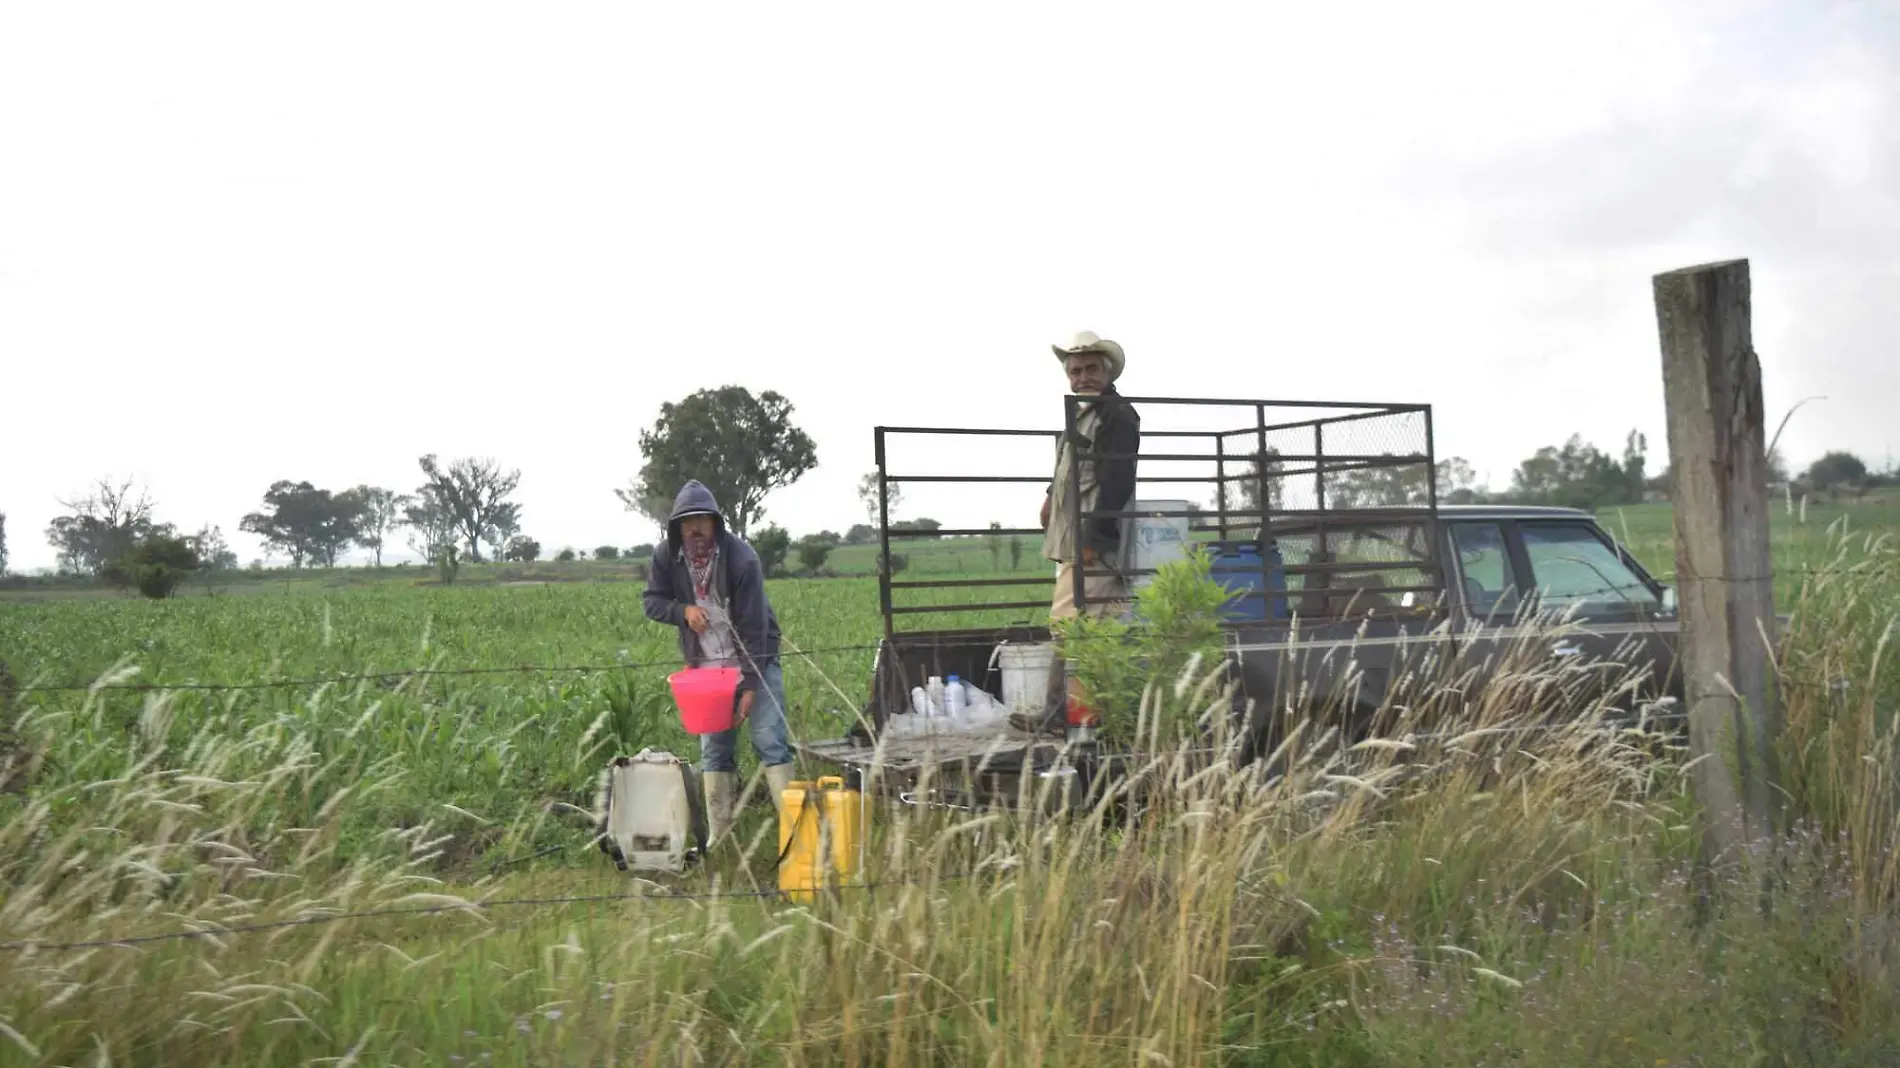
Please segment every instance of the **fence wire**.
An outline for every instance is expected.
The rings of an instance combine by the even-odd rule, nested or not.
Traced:
[[[0,694],[190,691],[213,692],[299,688],[432,677],[464,677],[517,674],[600,674],[607,672],[681,667],[683,662],[678,656],[655,660],[586,665],[525,665],[466,668],[420,668],[378,672],[236,682],[162,682],[128,683],[69,682],[8,687],[0,677]],[[1870,569],[1863,564],[1837,567],[1803,567],[1776,569],[1769,578],[1788,577],[1854,578]],[[850,653],[875,653],[881,646],[877,643],[858,643],[817,648],[793,650],[803,656]],[[1631,587],[1612,584],[1588,591],[1567,594],[1565,599],[1583,599],[1606,594],[1625,595]],[[1746,577],[1695,576],[1703,581],[1740,582],[1758,580]],[[1656,574],[1657,581],[1670,582],[1679,576],[1674,572]],[[1589,627],[1588,621],[1580,620],[1563,626]],[[1494,625],[1502,625],[1503,618],[1484,620]]]
[[[511,674],[589,674],[684,666],[680,657],[666,659],[606,664],[562,666],[528,665],[497,667],[438,669],[406,669],[397,671],[241,682],[68,683],[0,689],[2,693],[21,694],[67,692],[232,691],[307,687],[360,682],[383,682],[416,677],[442,677]],[[806,656],[836,653],[876,652],[878,644],[855,644],[800,650]]]

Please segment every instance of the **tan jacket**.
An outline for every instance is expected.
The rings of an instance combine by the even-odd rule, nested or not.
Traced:
[[[1080,464],[1081,510],[1088,511],[1098,507],[1100,485],[1096,473],[1097,462],[1077,459],[1075,444],[1064,435],[1057,443],[1057,458],[1050,493],[1050,523],[1043,542],[1043,557],[1056,562],[1070,562],[1076,559],[1076,532],[1068,521],[1073,468]],[[1078,411],[1077,433],[1089,441],[1096,439],[1101,421],[1098,405],[1090,404]]]

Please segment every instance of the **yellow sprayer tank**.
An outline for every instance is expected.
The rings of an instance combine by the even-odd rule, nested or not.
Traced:
[[[794,901],[812,901],[817,890],[854,880],[861,871],[864,819],[861,792],[847,787],[842,777],[824,776],[812,781],[791,781],[783,794],[779,830],[779,889]]]

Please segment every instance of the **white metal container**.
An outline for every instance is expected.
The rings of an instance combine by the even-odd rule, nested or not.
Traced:
[[[622,870],[681,872],[690,856],[703,855],[706,846],[707,822],[699,775],[692,765],[667,752],[644,749],[634,757],[617,756],[602,773],[600,812],[600,846]]]
[[[1055,660],[1055,646],[1049,643],[1010,644],[1000,646],[998,660],[1002,678],[1003,702],[1009,712],[1037,716],[1044,710],[1047,701],[1050,676]]]
[[[1190,519],[1184,515],[1157,517],[1143,515],[1128,521],[1131,528],[1125,541],[1131,548],[1130,570],[1156,569],[1184,557],[1191,538]],[[1193,502],[1181,500],[1137,500],[1130,507],[1131,511],[1187,512]],[[1152,582],[1153,574],[1131,575],[1130,587],[1139,588]]]

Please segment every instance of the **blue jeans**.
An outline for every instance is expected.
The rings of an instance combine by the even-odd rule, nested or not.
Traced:
[[[754,700],[746,725],[750,732],[753,746],[764,766],[773,766],[788,763],[793,759],[786,719],[786,707],[781,666],[775,662],[763,666],[761,673],[763,685]],[[738,727],[723,732],[700,736],[702,770],[712,772],[737,771],[735,759]]]

